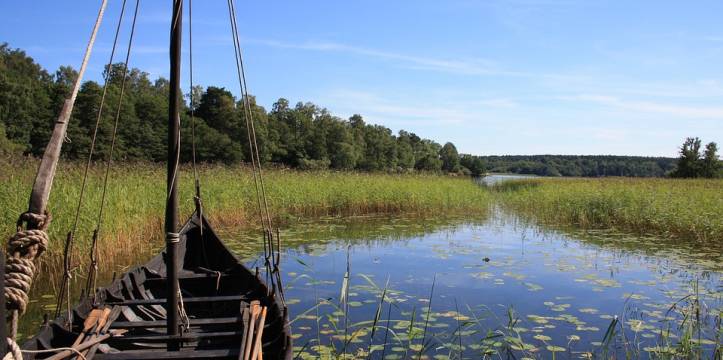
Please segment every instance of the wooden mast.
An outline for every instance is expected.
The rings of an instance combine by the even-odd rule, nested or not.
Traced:
[[[177,195],[178,169],[180,150],[180,126],[179,103],[181,94],[180,89],[180,80],[182,33],[182,16],[183,0],[174,0],[171,23],[170,46],[170,72],[168,138],[167,189],[166,209],[165,214],[166,250],[167,301],[166,305],[167,313],[167,333],[169,337],[167,348],[170,352],[180,350],[180,342],[175,338],[179,336],[178,311],[178,294],[179,290],[178,277],[177,249],[179,240],[178,229],[178,199]]]

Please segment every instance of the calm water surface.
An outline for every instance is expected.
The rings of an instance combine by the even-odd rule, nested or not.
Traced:
[[[282,267],[297,353],[302,359],[331,354],[362,354],[372,348],[372,358],[415,358],[421,348],[427,358],[512,358],[572,358],[624,356],[625,352],[638,359],[669,353],[686,333],[694,335],[689,343],[702,348],[700,356],[712,359],[721,331],[723,257],[720,248],[706,248],[679,242],[666,242],[601,231],[593,232],[554,230],[521,224],[515,217],[498,211],[488,217],[470,221],[470,217],[444,219],[369,217],[323,219],[291,225],[282,232],[285,247]],[[227,244],[251,266],[259,265],[260,239],[255,231],[224,231]],[[52,308],[53,299],[42,283],[35,290],[32,314]],[[340,300],[348,263],[350,270],[347,303]],[[700,309],[698,321],[681,320],[694,309]],[[377,329],[371,339],[372,321],[378,316]],[[146,259],[130,259],[128,263],[139,263]],[[385,292],[385,301],[380,308],[381,293]],[[615,331],[605,339],[612,323]]]
[[[392,218],[336,219],[297,224],[285,234],[287,249],[283,268],[298,353],[310,358],[327,353],[344,353],[358,353],[360,348],[369,349],[371,321],[375,319],[382,290],[388,282],[385,301],[372,344],[374,357],[401,358],[415,354],[422,346],[430,358],[478,358],[484,354],[536,358],[573,358],[629,353],[640,359],[667,352],[679,341],[690,321],[682,323],[682,318],[693,305],[699,304],[701,311],[693,342],[701,345],[705,357],[711,358],[720,332],[720,315],[723,310],[721,276],[723,265],[720,250],[673,244],[651,246],[651,240],[606,232],[570,232],[547,230],[520,224],[511,216],[498,212],[489,219],[475,221],[455,219],[439,220]],[[347,269],[347,254],[350,266],[348,312],[340,300],[344,276]],[[616,331],[602,344],[612,322]],[[240,252],[248,245],[232,244]],[[427,335],[422,339],[427,319]],[[348,315],[345,335],[345,311]],[[385,335],[388,345],[383,349]]]

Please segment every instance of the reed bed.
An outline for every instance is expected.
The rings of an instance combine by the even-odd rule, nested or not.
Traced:
[[[529,216],[544,223],[565,224],[588,228],[612,228],[624,231],[667,237],[692,239],[705,242],[719,242],[723,240],[723,180],[601,178],[597,179],[531,179],[502,182],[492,187],[498,194],[503,205],[521,214]]]
[[[361,215],[375,213],[418,213],[486,211],[492,197],[468,179],[426,174],[379,174],[323,171],[319,172],[303,172],[278,168],[264,171],[264,180],[272,212],[279,222],[295,218],[338,215]],[[164,209],[165,181],[165,167],[159,164],[143,163],[120,163],[112,167],[101,230],[100,255],[106,258],[119,257],[162,245],[160,239]],[[255,226],[259,222],[253,177],[248,167],[240,166],[205,165],[200,168],[202,195],[205,212],[218,227],[231,226]],[[66,234],[72,229],[83,177],[84,164],[74,162],[60,164],[50,200],[49,209],[53,217],[50,233],[52,239],[47,258],[60,259]],[[13,232],[17,216],[26,209],[32,183],[38,162],[30,158],[13,158],[0,161],[0,205],[3,233],[9,235]],[[97,223],[104,169],[103,164],[94,164],[90,169],[76,234],[76,249],[82,254],[87,253],[93,230]],[[179,198],[182,214],[190,214],[194,208],[192,170],[184,166],[179,183]]]

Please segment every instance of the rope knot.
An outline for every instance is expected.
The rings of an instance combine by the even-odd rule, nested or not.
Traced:
[[[23,223],[31,224],[36,228],[42,230],[47,230],[48,227],[52,218],[49,212],[45,211],[45,213],[41,214],[33,213],[28,211],[21,214],[18,219],[17,224],[18,230],[22,229]]]
[[[51,218],[47,212],[43,215],[27,212],[20,215],[18,222],[18,231],[8,239],[7,250],[8,255],[6,263],[5,286],[6,308],[12,310],[18,310],[21,314],[25,312],[29,300],[28,296],[36,270],[34,260],[46,250],[49,240],[46,230]],[[23,222],[39,229],[22,229]]]
[[[34,258],[42,254],[46,250],[49,239],[48,234],[43,230],[19,230],[8,240],[7,249],[8,254],[13,255],[11,254],[19,253],[24,257],[30,257]]]

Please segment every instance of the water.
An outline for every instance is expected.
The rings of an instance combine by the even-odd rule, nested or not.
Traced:
[[[557,358],[575,358],[601,354],[606,331],[616,317],[621,324],[608,345],[610,353],[632,351],[636,357],[645,358],[679,341],[682,313],[694,293],[705,303],[700,343],[711,357],[723,303],[721,297],[721,274],[723,267],[720,250],[668,244],[663,248],[647,239],[606,232],[571,232],[548,230],[521,224],[512,216],[498,213],[488,220],[371,218],[361,220],[337,219],[297,224],[286,234],[287,248],[283,270],[298,353],[311,358],[327,353],[343,353],[346,341],[346,352],[356,353],[369,348],[370,327],[378,308],[381,292],[388,280],[387,301],[392,303],[386,351],[387,359],[414,355],[421,346],[433,282],[435,286],[424,344],[426,356],[438,358],[466,358],[479,358],[485,353],[505,354],[508,349],[518,357],[550,358],[554,351]],[[344,306],[340,300],[348,250],[350,258],[349,316],[344,336]],[[373,341],[375,357],[380,358],[386,328],[378,328]],[[382,308],[380,326],[386,326],[387,302]],[[669,310],[676,301],[680,309]]]
[[[483,185],[489,186],[494,185],[500,182],[511,180],[528,179],[536,178],[539,177],[535,175],[513,174],[491,174],[486,176],[478,178],[478,182]]]
[[[360,355],[372,348],[372,358],[415,358],[421,348],[428,359],[496,357],[543,358],[579,358],[631,354],[635,358],[649,358],[661,351],[672,351],[690,324],[701,326],[687,332],[695,337],[687,344],[700,345],[704,358],[712,358],[723,307],[721,276],[723,269],[721,248],[706,248],[693,244],[635,237],[604,231],[581,231],[543,228],[521,222],[512,215],[498,211],[487,217],[442,218],[388,217],[330,218],[292,224],[282,232],[285,246],[282,268],[297,353],[303,358],[315,358],[328,353]],[[257,232],[225,230],[221,238],[252,267],[259,263],[260,242]],[[340,296],[349,253],[351,271],[348,292],[348,319]],[[699,321],[682,320],[694,304],[701,304]],[[370,331],[378,309],[382,291],[386,294],[373,340]],[[52,298],[43,298],[35,291],[35,310],[52,303]],[[612,322],[616,331],[608,340],[604,338]],[[129,259],[128,263],[139,263],[144,259]]]

